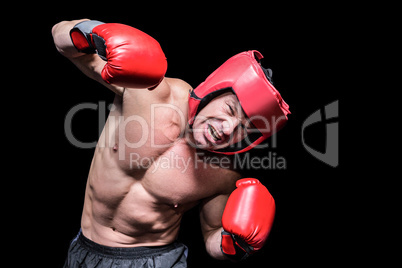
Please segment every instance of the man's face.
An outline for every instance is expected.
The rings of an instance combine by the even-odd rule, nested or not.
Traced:
[[[240,105],[239,101],[233,93],[225,93],[211,100],[198,114],[195,118],[193,125],[193,135],[196,146],[203,149],[210,150],[214,150],[223,148],[236,143],[240,141],[246,137],[250,130],[248,128],[250,124]]]

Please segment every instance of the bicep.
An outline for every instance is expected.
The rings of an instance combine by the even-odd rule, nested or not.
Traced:
[[[122,96],[125,88],[106,83],[102,78],[101,73],[107,61],[103,61],[98,55],[94,54],[86,54],[81,56],[73,58],[69,58],[76,67],[87,76],[92,79],[98,82],[104,86],[108,88],[118,95]]]

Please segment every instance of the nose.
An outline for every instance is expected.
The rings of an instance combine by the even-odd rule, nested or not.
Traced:
[[[222,128],[223,134],[228,136],[231,135],[240,123],[240,120],[237,118],[231,118],[222,122]]]

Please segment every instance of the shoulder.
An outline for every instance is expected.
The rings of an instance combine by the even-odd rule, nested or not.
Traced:
[[[173,94],[176,99],[187,99],[190,91],[193,89],[190,84],[181,79],[175,78],[166,78],[165,80],[169,87],[171,92],[171,94]]]
[[[132,89],[126,88],[125,93],[131,92],[130,96],[131,95],[141,95],[151,99],[157,102],[162,103],[166,102],[170,100],[172,96],[182,98],[187,98],[189,90],[192,90],[192,87],[186,82],[180,79],[176,78],[171,78],[165,77],[157,87],[151,90],[147,89]]]
[[[203,165],[207,170],[204,171],[209,178],[209,180],[207,179],[210,183],[215,189],[215,194],[230,194],[236,187],[236,181],[242,178],[242,174],[237,170],[233,168],[233,157],[226,155],[218,154],[206,151],[202,151],[202,153],[199,152],[198,156],[202,159]]]
[[[193,89],[190,84],[181,79],[175,78],[170,78],[166,77],[165,80],[169,85],[171,88],[175,88],[183,90],[187,90],[187,92]]]
[[[221,169],[219,173],[224,182],[221,186],[220,191],[220,193],[224,195],[229,194],[234,190],[236,189],[236,182],[240,179],[242,178],[241,174],[233,169],[225,168],[226,169]]]
[[[137,102],[141,102],[145,104],[158,103],[163,103],[168,102],[172,95],[173,89],[172,85],[168,82],[169,78],[164,77],[158,86],[152,89],[142,88],[144,89],[134,88],[125,88],[123,94],[123,103],[125,100],[132,103],[132,99],[136,100]]]

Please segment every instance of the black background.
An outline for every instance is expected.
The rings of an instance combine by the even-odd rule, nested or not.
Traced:
[[[64,133],[64,121],[67,113],[75,105],[86,102],[98,104],[101,100],[109,104],[113,99],[113,93],[83,75],[75,66],[56,51],[51,34],[52,26],[62,20],[88,18],[108,22],[119,22],[139,28],[159,41],[168,59],[167,77],[179,77],[195,87],[228,58],[242,51],[256,49],[264,55],[263,65],[272,69],[274,84],[290,107],[291,113],[288,123],[277,135],[277,146],[252,153],[264,157],[270,152],[286,159],[286,169],[246,170],[247,176],[259,178],[275,197],[277,211],[273,227],[265,247],[244,263],[235,264],[215,260],[208,256],[205,250],[200,229],[197,207],[184,216],[179,237],[189,248],[188,267],[205,267],[209,265],[219,265],[223,267],[286,267],[293,265],[325,266],[343,262],[349,251],[338,246],[343,239],[346,211],[342,202],[347,193],[346,173],[349,157],[344,149],[346,117],[344,113],[347,104],[339,66],[347,65],[344,48],[347,39],[340,23],[344,18],[334,6],[309,6],[304,3],[280,6],[269,3],[248,3],[214,6],[199,2],[176,6],[153,3],[143,4],[114,1],[107,7],[96,5],[84,7],[79,3],[49,7],[24,21],[31,30],[19,36],[21,58],[9,65],[30,70],[27,74],[16,78],[22,95],[14,94],[23,122],[17,125],[23,128],[18,147],[16,171],[25,174],[26,202],[12,211],[12,217],[21,217],[19,233],[23,233],[23,245],[29,244],[35,253],[28,261],[50,267],[62,267],[69,243],[79,230],[86,180],[94,149],[80,149],[70,144]],[[305,150],[302,141],[302,123],[315,111],[339,99],[339,167],[333,168],[316,159]],[[77,113],[73,121],[73,132],[77,139],[84,141],[96,141],[99,133],[98,111],[85,110]],[[308,145],[323,152],[325,148],[325,124],[315,124],[304,131]]]

